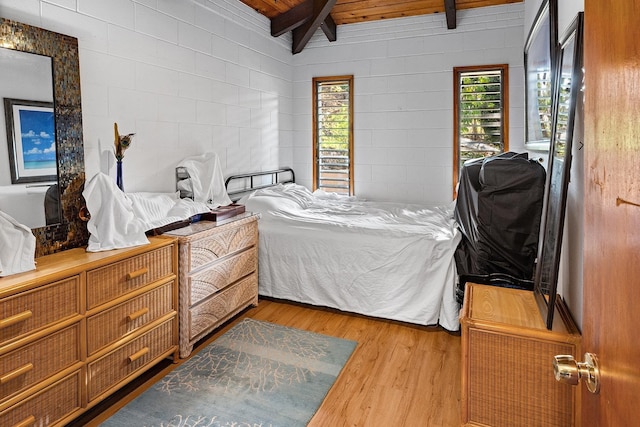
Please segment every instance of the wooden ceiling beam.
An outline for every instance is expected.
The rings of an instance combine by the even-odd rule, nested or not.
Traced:
[[[302,25],[310,19],[313,13],[313,0],[306,0],[288,11],[277,16],[271,19],[271,34],[274,38],[279,36],[295,29]]]
[[[307,22],[312,18],[314,9],[314,0],[306,0],[288,11],[277,16],[271,19],[271,36],[278,37],[301,26]],[[330,14],[325,17],[320,26],[329,41],[336,41],[337,37],[337,26]]]
[[[445,10],[446,14],[447,28],[450,29],[456,29],[457,24],[456,13],[456,0],[444,0]]]
[[[330,14],[325,19],[323,23],[321,24],[321,28],[329,41],[332,42],[337,40],[337,26]]]
[[[302,51],[315,32],[325,21],[330,15],[332,9],[336,2],[336,0],[313,0],[313,11],[311,19],[302,25],[293,30],[293,36],[292,51],[294,55]]]
[[[337,0],[331,12],[331,17],[339,28],[340,25],[379,20],[423,15],[435,13],[445,13],[445,0]],[[238,0],[269,19],[273,19],[279,15],[285,13],[300,4],[309,0]],[[455,0],[455,11],[484,7],[520,3],[524,0]]]

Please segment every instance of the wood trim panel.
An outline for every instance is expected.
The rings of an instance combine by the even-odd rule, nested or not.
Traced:
[[[618,426],[635,423],[639,414],[640,376],[639,358],[640,344],[636,327],[640,318],[636,302],[640,300],[640,287],[638,281],[640,270],[639,254],[640,250],[640,181],[638,171],[640,160],[640,107],[639,97],[640,65],[638,10],[640,4],[636,1],[610,3],[602,1],[584,1],[584,147],[584,173],[583,180],[584,188],[583,281],[583,321],[584,351],[596,354],[600,366],[601,382],[599,394],[592,394],[581,384],[583,425]]]

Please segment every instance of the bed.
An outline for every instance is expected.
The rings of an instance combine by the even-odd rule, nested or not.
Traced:
[[[226,180],[230,197],[245,206],[247,211],[260,212],[259,231],[259,295],[327,307],[364,315],[422,325],[439,325],[452,332],[459,329],[459,306],[455,298],[456,272],[454,254],[461,237],[453,217],[453,206],[429,207],[412,204],[370,202],[355,198],[317,191],[313,193],[306,188],[295,183],[291,172],[291,178],[282,183],[279,177],[283,170],[233,176]],[[239,190],[231,189],[248,180],[250,184]],[[264,184],[264,178],[270,174],[272,180]]]

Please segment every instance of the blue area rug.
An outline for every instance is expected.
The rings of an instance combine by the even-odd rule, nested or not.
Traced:
[[[356,342],[250,319],[244,319],[215,341],[166,376],[103,423],[102,426],[209,427],[235,426],[272,427],[305,426],[313,416],[356,346]]]

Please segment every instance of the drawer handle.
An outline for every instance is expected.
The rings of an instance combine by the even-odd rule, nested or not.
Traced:
[[[127,316],[127,320],[130,322],[135,320],[143,316],[149,312],[149,308],[147,307],[130,314]]]
[[[129,363],[132,363],[146,355],[151,350],[147,347],[144,347],[144,348],[131,355],[128,357]]]
[[[14,425],[13,427],[26,427],[34,425],[36,421],[35,417],[32,415]]]
[[[143,275],[148,273],[148,268],[147,267],[128,273],[126,277],[128,281],[139,277]]]
[[[29,371],[33,370],[33,364],[29,363],[22,366],[10,372],[0,376],[0,384],[5,384],[14,379],[29,372]]]
[[[0,320],[0,329],[2,329],[29,319],[33,314],[31,310],[27,310],[10,317]]]

